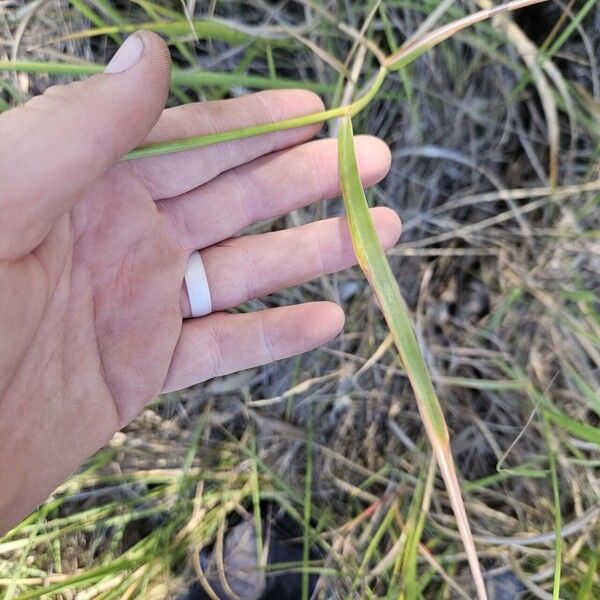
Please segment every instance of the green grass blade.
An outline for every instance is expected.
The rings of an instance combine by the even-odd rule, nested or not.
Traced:
[[[126,24],[126,20],[124,18],[117,9],[112,6],[107,0],[92,0],[92,4],[95,5],[98,11],[105,14],[108,19],[112,20],[115,24],[122,25]]]
[[[182,151],[232,140],[241,139],[269,133],[323,122],[330,119],[339,117],[346,113],[354,115],[363,110],[378,92],[388,72],[383,66],[375,77],[370,87],[364,95],[347,107],[338,107],[309,115],[277,122],[265,124],[209,135],[205,135],[142,146],[125,155],[122,160],[153,156]],[[245,85],[259,89],[264,89],[276,87],[285,88],[299,87],[315,91],[330,91],[331,86],[317,83],[309,83],[280,79],[274,80],[269,77],[250,76],[193,70],[173,69],[171,79],[172,85]],[[52,62],[0,61],[0,72],[13,70],[23,72],[80,75],[89,75],[101,72],[105,67],[101,65],[77,65]]]
[[[363,96],[347,107],[339,107],[312,114],[273,123],[262,124],[245,128],[207,135],[142,146],[125,155],[122,159],[125,160],[182,151],[232,140],[241,139],[254,136],[323,122],[330,119],[342,116],[347,113],[354,115],[364,109],[377,93],[385,79],[387,72],[386,68],[381,68],[368,91]],[[259,78],[263,80],[271,82],[271,78]],[[302,87],[307,88],[304,84]]]
[[[423,466],[412,500],[408,518],[405,527],[409,532],[403,559],[402,572],[402,583],[406,600],[416,600],[419,595],[419,584],[417,568],[418,562],[419,546],[427,518],[436,469],[435,461],[431,458],[428,467]]]
[[[448,429],[422,354],[413,330],[408,310],[380,243],[370,216],[366,199],[359,176],[354,147],[352,124],[349,115],[341,119],[339,134],[339,158],[340,182],[349,223],[349,227],[357,259],[379,301],[380,306],[396,345],[417,400],[418,408],[447,488],[452,507],[463,542],[480,599],[487,598],[483,579],[462,497],[450,448]]]
[[[179,40],[175,34],[167,33],[168,43],[174,46],[188,63],[192,67],[196,64],[196,60],[194,56],[183,42]],[[160,23],[164,22],[162,17],[158,13],[155,7],[151,2],[147,2],[143,0],[139,0],[138,3],[154,23],[160,24]]]
[[[92,23],[98,27],[106,27],[107,25],[102,18],[95,13],[93,9],[88,6],[83,0],[69,0],[69,3],[86,18]],[[123,40],[122,36],[114,32],[109,35],[117,44],[121,44]]]
[[[38,517],[37,522],[34,528],[32,528],[27,540],[27,544],[24,548],[12,574],[9,585],[5,591],[3,598],[6,600],[12,600],[17,592],[18,584],[17,582],[34,545],[39,530],[43,524],[49,511],[49,507],[47,505],[42,507],[38,512]]]
[[[403,46],[396,52],[392,54],[386,59],[385,64],[390,71],[396,71],[404,67],[415,60],[430,49],[454,35],[460,31],[482,21],[504,12],[515,10],[531,5],[547,1],[548,0],[514,0],[514,1],[488,9],[483,10],[458,20],[454,21],[431,32]]]
[[[397,344],[401,358],[419,401],[424,408],[427,418],[424,423],[431,438],[442,444],[447,444],[449,439],[445,420],[410,321],[408,309],[402,297],[370,217],[367,203],[357,169],[351,121],[347,116],[341,119],[339,138],[339,157],[340,181],[353,242],[358,261],[379,300],[390,330]]]
[[[239,85],[255,89],[269,89],[278,88],[282,89],[301,88],[317,92],[330,92],[331,86],[326,84],[281,78],[274,80],[269,77],[233,74],[225,72],[205,71],[198,69],[188,69],[172,68],[171,85],[180,85],[192,87],[209,86],[227,86]],[[11,61],[1,60],[0,65],[0,71],[10,71],[59,75],[85,76],[100,73],[105,69],[105,65],[91,64],[78,64],[55,62],[50,61],[45,62]]]
[[[547,416],[555,423],[576,437],[580,438],[580,439],[600,445],[600,429],[591,426],[580,422],[567,416],[563,413],[554,409],[548,409],[546,412]]]
[[[104,26],[86,29],[60,37],[52,42],[85,39],[105,35],[113,35],[125,33],[132,33],[141,29],[153,31],[163,34],[177,34],[184,35],[190,33],[190,22],[181,18],[177,20],[169,21],[134,23],[124,23],[113,26]],[[194,32],[199,39],[218,39],[233,45],[243,43],[253,39],[252,35],[231,28],[223,23],[213,21],[195,20],[193,24]]]
[[[550,58],[556,54],[570,37],[584,18],[585,18],[592,8],[597,4],[597,0],[588,0],[584,5],[572,19],[552,45],[544,57],[544,59]]]
[[[598,551],[592,555],[588,568],[577,594],[576,600],[587,600],[594,597],[593,594],[594,577],[597,572],[598,560],[600,553]]]
[[[600,397],[585,380],[585,379],[578,374],[574,369],[567,365],[568,370],[581,395],[587,402],[590,408],[600,417]]]
[[[561,533],[562,527],[562,521],[560,495],[560,489],[557,470],[555,441],[554,441],[547,416],[544,416],[543,425],[544,436],[546,440],[548,447],[551,482],[553,492],[554,508],[555,532],[555,562],[553,584],[553,600],[560,600],[560,592],[562,565],[562,537]]]
[[[256,435],[254,431],[251,442],[252,455],[251,464],[251,472],[250,483],[255,531],[257,564],[259,569],[263,569],[265,566],[264,558],[263,535],[261,510],[260,501],[260,480],[258,471]]]

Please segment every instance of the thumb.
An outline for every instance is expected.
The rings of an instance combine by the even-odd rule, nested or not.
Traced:
[[[38,247],[59,217],[69,210],[81,192],[121,156],[140,144],[157,121],[164,107],[169,84],[170,62],[168,49],[160,37],[153,33],[142,31],[131,35],[116,53],[104,72],[81,82],[52,87],[20,108],[0,114],[0,259],[16,259]]]

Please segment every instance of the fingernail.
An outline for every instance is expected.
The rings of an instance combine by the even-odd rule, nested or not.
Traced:
[[[141,58],[144,48],[144,44],[140,36],[136,33],[127,38],[125,42],[121,46],[111,60],[105,69],[105,73],[120,73],[134,66]]]

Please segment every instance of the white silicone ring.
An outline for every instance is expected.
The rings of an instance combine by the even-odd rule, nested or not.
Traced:
[[[195,251],[189,257],[185,276],[185,280],[190,306],[192,317],[202,317],[212,312],[212,303],[205,269],[199,252]]]

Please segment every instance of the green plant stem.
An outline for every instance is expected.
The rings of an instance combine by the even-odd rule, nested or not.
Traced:
[[[277,122],[248,127],[235,130],[160,143],[140,147],[125,155],[122,160],[153,156],[182,151],[232,140],[241,139],[289,129],[301,127],[321,122],[347,114],[357,114],[367,105],[377,92],[385,78],[386,70],[382,68],[368,93],[362,98],[347,107],[339,107],[313,114]]]
[[[253,75],[233,75],[229,73],[206,71],[198,69],[185,69],[173,68],[170,81],[174,85],[194,87],[207,85],[224,86],[228,87],[234,84],[256,89],[271,89],[276,88],[285,89],[302,87],[317,92],[323,92],[331,90],[331,85],[315,82],[310,82],[281,78],[275,79]],[[56,62],[0,61],[0,72],[9,71],[58,75],[83,76],[92,75],[103,72],[105,65],[79,63],[75,64]]]
[[[218,39],[231,44],[240,44],[253,39],[261,40],[260,38],[235,29],[217,21],[199,20],[192,21],[192,27],[187,19],[180,19],[168,22],[123,23],[112,26],[106,26],[87,29],[70,34],[51,41],[63,41],[89,38],[104,35],[114,35],[124,33],[132,33],[139,30],[148,30],[163,34],[186,35],[192,28],[195,35],[202,39]]]
[[[182,151],[237,139],[241,139],[319,123],[348,114],[354,116],[364,109],[376,95],[384,81],[388,72],[385,67],[381,67],[368,91],[360,98],[350,105],[335,108],[296,118],[219,133],[142,146],[125,155],[122,160],[153,156]],[[68,75],[92,75],[103,71],[104,65],[69,64],[53,62],[0,61],[0,72],[9,70],[32,73],[46,73]],[[171,81],[175,85],[230,85],[232,77],[228,74],[177,69],[173,69]],[[236,76],[236,83],[257,89],[276,88],[292,88],[300,86],[300,82],[283,79],[274,79],[256,76]],[[309,84],[301,83],[303,87],[316,92],[330,87],[322,84]]]
[[[553,600],[559,600],[560,596],[562,561],[562,540],[561,535],[562,523],[560,497],[560,489],[557,472],[555,443],[552,434],[548,417],[544,413],[543,422],[543,428],[548,447],[551,482],[553,494],[554,506],[555,530],[555,562],[553,584]]]
[[[385,67],[381,67],[371,86],[364,96],[348,106],[338,107],[312,114],[272,123],[264,124],[213,134],[205,135],[142,146],[123,156],[121,160],[125,160],[167,154],[234,140],[315,124],[334,118],[346,115],[355,115],[365,108],[376,95],[384,81],[388,71]]]

